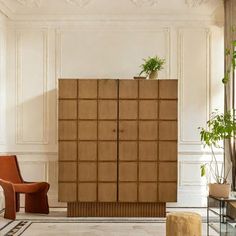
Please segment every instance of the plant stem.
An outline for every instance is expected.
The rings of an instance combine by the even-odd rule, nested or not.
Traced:
[[[216,176],[218,176],[217,179],[217,183],[220,183],[219,178],[219,171],[216,157],[214,153],[214,151],[212,145],[210,146],[211,148],[212,154],[216,167]]]
[[[221,173],[220,177],[222,181],[223,179],[223,184],[225,180],[223,173],[224,165],[224,164],[223,162],[221,165]]]
[[[217,177],[215,171],[212,166],[213,160],[213,155],[211,155],[211,160],[209,164],[210,170],[211,175],[213,176],[216,182],[218,182],[217,179]]]
[[[216,175],[214,170],[210,164],[210,173],[212,173],[212,175],[216,182],[218,183],[218,179]]]

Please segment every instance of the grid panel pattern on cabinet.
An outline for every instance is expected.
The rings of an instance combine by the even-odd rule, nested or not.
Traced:
[[[177,102],[178,87],[177,80],[121,80],[91,79],[65,80],[61,79],[59,83],[59,200],[67,202],[113,202],[130,203],[140,202],[144,203],[159,202],[173,202],[177,200]]]

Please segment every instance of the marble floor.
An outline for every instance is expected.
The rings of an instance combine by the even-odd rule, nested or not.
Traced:
[[[0,214],[0,236],[17,236],[21,235],[26,236],[40,236],[42,235],[49,236],[53,235],[64,236],[103,236],[165,236],[165,219],[161,218],[73,218],[66,217],[66,210],[63,208],[53,208],[48,216],[37,214],[26,214],[22,211],[18,213],[16,221],[7,220],[3,218],[3,213]],[[188,208],[168,208],[167,212],[178,211],[192,211],[197,212],[202,215],[203,221],[203,236],[206,236],[206,208],[196,208],[192,209]],[[210,231],[210,235],[213,236],[217,235],[214,231]]]

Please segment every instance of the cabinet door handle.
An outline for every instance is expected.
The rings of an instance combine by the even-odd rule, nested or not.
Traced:
[[[124,132],[123,128],[122,130],[119,130],[119,132],[123,133]]]
[[[116,129],[113,129],[112,132],[116,132]]]

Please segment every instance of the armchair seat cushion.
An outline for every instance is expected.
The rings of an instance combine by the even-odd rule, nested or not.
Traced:
[[[13,185],[15,192],[20,193],[34,193],[38,192],[46,190],[44,189],[49,189],[49,184],[45,182],[38,182],[40,183],[34,182],[36,183],[29,183],[13,184]]]

